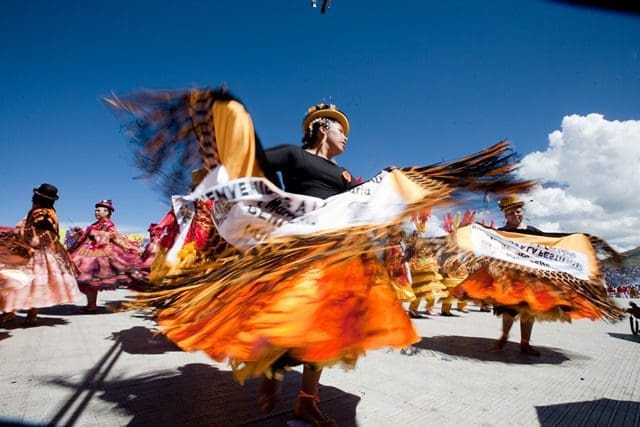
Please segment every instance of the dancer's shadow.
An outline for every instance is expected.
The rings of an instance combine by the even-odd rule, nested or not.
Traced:
[[[160,354],[171,351],[182,351],[179,347],[169,340],[162,334],[156,333],[143,326],[137,326],[113,333],[111,339],[120,341],[123,351],[130,354]]]
[[[179,368],[175,371],[162,371],[143,376],[123,379],[103,380],[97,374],[97,369],[90,373],[94,379],[77,384],[54,378],[52,383],[79,390],[106,401],[116,404],[117,408],[131,415],[129,426],[166,425],[236,426],[240,425],[261,426],[283,426],[293,418],[293,405],[300,383],[300,374],[296,372],[287,373],[283,382],[281,400],[271,414],[265,415],[260,411],[256,398],[258,380],[252,380],[242,387],[235,382],[231,373],[206,364],[192,363]],[[324,399],[321,405],[328,414],[335,418],[339,425],[355,426],[355,411],[360,398],[333,387],[321,386],[320,393]],[[51,421],[60,421],[64,419],[73,424],[81,414],[76,411],[71,418],[63,411]],[[74,402],[70,402],[62,408],[78,407]],[[79,400],[81,393],[75,392],[75,399]]]
[[[635,401],[630,401],[614,400],[606,398],[596,399],[598,400],[564,403],[560,404],[543,406],[536,406],[539,423],[543,427],[572,425],[579,426],[629,426],[638,425],[638,419],[640,419],[640,403]]]
[[[0,331],[0,341],[8,338],[11,337],[11,334],[7,332],[3,331]]]
[[[0,325],[1,328],[7,330],[11,330],[28,328],[47,327],[51,327],[68,324],[69,322],[65,319],[53,317],[43,317],[39,315],[43,313],[39,313],[36,325],[25,325],[26,316],[16,315],[16,317],[9,321],[5,322]]]
[[[619,333],[609,332],[608,335],[614,338],[640,343],[640,335],[633,335],[631,332],[628,334]]]
[[[496,340],[477,337],[455,336],[436,336],[428,338],[423,337],[421,341],[413,345],[413,348],[419,350],[414,352],[406,351],[404,353],[410,355],[420,354],[424,351],[430,351],[445,355],[455,358],[472,359],[483,361],[493,361],[517,364],[560,364],[570,359],[562,350],[545,347],[537,347],[541,353],[541,357],[528,356],[520,352],[518,343],[512,342],[507,342],[503,349],[496,351],[491,350]],[[582,356],[572,354],[571,359],[578,358]]]
[[[40,309],[39,312],[41,314],[57,316],[68,316],[85,315],[89,314],[83,311],[84,307],[72,304],[62,304],[56,306],[48,307]],[[91,315],[100,315],[109,314],[113,312],[109,307],[103,306],[98,306],[96,313],[91,313]]]

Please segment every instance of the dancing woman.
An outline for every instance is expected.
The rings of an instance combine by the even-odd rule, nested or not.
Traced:
[[[24,325],[32,326],[37,324],[38,308],[73,302],[77,294],[76,270],[59,238],[59,225],[54,204],[59,199],[57,187],[44,183],[33,189],[32,206],[26,217],[18,226],[15,231],[0,233],[0,309],[3,313],[0,323],[15,318],[15,310],[29,310]]]
[[[202,166],[210,171],[204,181],[206,185],[185,199],[215,199],[213,214],[216,229],[226,241],[216,259],[186,275],[164,278],[156,293],[141,295],[140,305],[157,309],[158,321],[164,333],[186,351],[202,350],[217,361],[229,360],[237,380],[242,383],[249,377],[266,376],[259,390],[260,405],[267,411],[275,407],[278,381],[287,367],[303,362],[302,383],[294,413],[315,425],[336,425],[317,405],[318,384],[322,367],[340,363],[351,366],[369,349],[386,347],[403,348],[419,339],[393,290],[388,274],[374,255],[385,247],[396,227],[427,207],[452,202],[465,191],[511,191],[528,188],[530,184],[509,178],[513,165],[506,142],[454,163],[429,167],[384,170],[373,179],[355,187],[350,173],[336,164],[334,158],[345,150],[350,125],[346,115],[332,105],[312,106],[303,120],[303,146],[281,146],[263,151],[244,106],[225,91],[211,90],[168,93],[142,92],[129,97],[106,100],[111,106],[134,115],[130,127],[135,141],[142,143],[138,158],[141,167],[154,174],[163,165],[174,168],[161,175],[178,181],[186,169]],[[281,172],[287,193],[278,188],[276,171]],[[184,183],[165,181],[165,188],[184,188]],[[195,151],[200,154],[202,165],[189,163]]]
[[[79,289],[87,296],[87,305],[82,311],[87,314],[97,314],[97,295],[100,290],[113,290],[120,286],[126,286],[144,278],[142,273],[143,263],[141,257],[142,249],[119,233],[111,217],[115,210],[111,200],[100,200],[95,205],[94,213],[96,221],[86,228],[70,250],[71,257],[80,271],[78,278]]]

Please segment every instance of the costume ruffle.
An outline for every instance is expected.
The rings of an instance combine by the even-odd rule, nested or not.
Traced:
[[[348,366],[353,366],[358,357],[370,349],[385,347],[401,348],[419,340],[400,303],[389,284],[386,273],[375,259],[364,257],[354,257],[338,263],[326,259],[315,261],[291,275],[275,272],[240,287],[228,287],[220,292],[208,292],[205,285],[186,291],[166,309],[159,312],[158,321],[169,338],[188,351],[202,350],[215,360],[232,359],[236,376],[241,383],[248,377],[270,372],[271,365],[286,353],[292,358],[321,366],[342,362]]]
[[[456,300],[458,300],[458,308],[462,308],[466,306],[466,302],[463,298],[457,297],[453,291],[459,284],[463,282],[468,275],[468,271],[464,264],[460,263],[455,258],[451,258],[443,262],[442,271],[444,275],[442,282],[445,288],[444,290],[444,294],[440,300],[443,306],[443,312],[447,312]]]
[[[616,256],[615,251],[598,238],[584,234],[532,233],[495,230],[476,224],[458,229],[452,239],[459,257],[464,257],[467,264],[471,266],[473,273],[452,291],[455,296],[490,303],[504,311],[526,314],[540,320],[568,321],[585,318],[589,319],[620,320],[624,312],[608,298],[603,275],[596,254],[596,250],[608,256]],[[483,245],[490,241],[508,245],[498,259],[486,256],[492,249],[482,249]],[[475,238],[474,232],[483,237]]]
[[[412,286],[413,292],[418,299],[425,299],[428,303],[432,303],[443,297],[447,296],[446,287],[442,282],[443,277],[439,272],[439,267],[436,258],[428,255],[419,250],[411,260],[410,263],[412,278]]]

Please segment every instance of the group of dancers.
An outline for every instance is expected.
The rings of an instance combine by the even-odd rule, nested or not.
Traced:
[[[60,242],[59,227],[54,203],[59,199],[57,187],[46,182],[33,189],[32,206],[26,216],[12,229],[0,232],[0,323],[16,319],[16,310],[28,310],[24,322],[26,326],[36,326],[38,309],[66,303],[73,303],[80,292],[86,295],[87,303],[80,311],[86,314],[97,314],[97,293],[102,290],[111,290],[145,280],[148,275],[142,249],[135,243],[119,233],[111,217],[115,210],[111,200],[99,200],[95,205],[95,221],[84,230],[78,231],[72,244],[67,248]]]
[[[603,241],[585,234],[549,234],[523,226],[523,202],[513,195],[528,190],[533,183],[514,179],[515,162],[507,143],[501,143],[453,163],[384,170],[367,182],[355,178],[334,160],[346,149],[350,127],[348,116],[333,105],[312,105],[302,121],[302,145],[283,145],[264,150],[243,104],[225,89],[191,90],[167,93],[145,92],[105,100],[109,106],[131,118],[127,128],[139,147],[137,158],[142,169],[172,181],[162,181],[167,192],[189,187],[185,194],[170,194],[172,209],[150,228],[151,240],[143,259],[142,250],[121,237],[110,218],[115,209],[108,199],[96,203],[96,220],[67,252],[60,244],[54,205],[58,190],[48,183],[34,189],[33,206],[22,225],[0,235],[0,308],[9,316],[18,309],[29,309],[28,319],[35,319],[37,308],[74,301],[76,288],[87,295],[86,313],[95,313],[97,291],[135,282],[138,293],[137,307],[153,311],[160,330],[185,351],[203,351],[216,361],[229,361],[236,379],[242,384],[250,377],[262,377],[257,402],[266,413],[276,408],[283,377],[292,366],[302,365],[302,378],[294,409],[296,416],[315,426],[333,426],[337,423],[319,407],[318,385],[323,368],[339,363],[351,367],[366,351],[385,347],[404,348],[420,340],[410,318],[423,298],[429,311],[437,297],[450,306],[454,298],[490,304],[504,317],[504,333],[495,348],[503,346],[514,318],[520,317],[523,326],[521,350],[528,355],[540,354],[528,343],[534,319],[569,321],[582,318],[616,320],[623,312],[608,300],[596,253],[616,254]],[[441,206],[455,206],[472,193],[494,193],[500,195],[508,226],[499,230],[469,221],[450,227],[448,236],[416,239],[412,259],[413,278],[402,281],[404,248],[398,236],[401,226],[426,210]],[[411,302],[407,313],[402,302]]]

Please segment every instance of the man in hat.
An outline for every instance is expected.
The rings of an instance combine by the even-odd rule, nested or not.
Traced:
[[[534,227],[526,225],[524,218],[524,208],[525,202],[516,196],[510,195],[501,199],[498,203],[498,205],[504,215],[506,223],[500,230],[510,231],[519,230],[526,230],[536,232],[541,232],[540,230]]]
[[[540,356],[540,352],[529,344],[535,318],[531,315],[525,312],[520,312],[514,308],[506,306],[494,305],[494,310],[497,315],[502,315],[503,319],[503,326],[502,335],[494,345],[494,350],[499,350],[503,348],[507,341],[510,330],[516,317],[520,317],[521,340],[520,345],[521,352],[533,356]],[[513,194],[500,199],[498,205],[505,217],[506,224],[498,230],[511,231],[524,231],[541,232],[540,229],[525,224],[524,209],[525,202]]]

